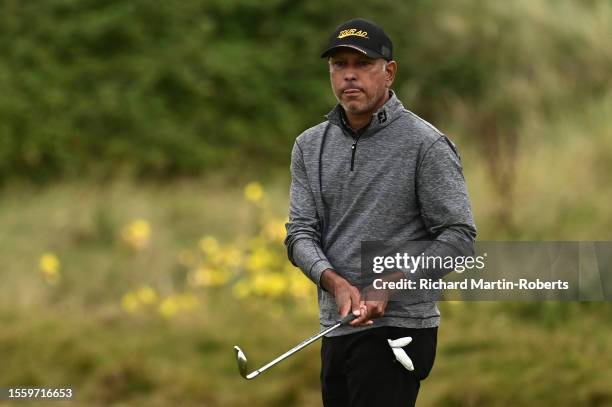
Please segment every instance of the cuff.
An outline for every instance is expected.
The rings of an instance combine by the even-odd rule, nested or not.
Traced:
[[[324,270],[333,268],[329,261],[324,259],[320,259],[312,265],[309,273],[308,274],[309,278],[318,286],[316,287],[321,287],[320,280]]]

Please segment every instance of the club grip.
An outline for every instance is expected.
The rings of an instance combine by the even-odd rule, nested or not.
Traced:
[[[341,324],[342,325],[348,324],[350,322],[356,318],[358,318],[351,312],[349,312],[346,316],[339,321]]]

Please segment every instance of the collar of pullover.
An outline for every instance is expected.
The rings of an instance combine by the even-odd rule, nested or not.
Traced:
[[[353,137],[358,136],[364,136],[372,134],[385,127],[399,117],[399,115],[403,110],[403,105],[396,96],[394,91],[390,90],[390,96],[386,103],[373,114],[370,123],[356,132],[351,129],[345,121],[343,108],[339,103],[325,116],[329,121],[329,122],[347,130]]]

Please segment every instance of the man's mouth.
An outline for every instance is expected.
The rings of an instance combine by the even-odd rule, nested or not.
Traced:
[[[350,89],[345,89],[343,92],[344,95],[351,96],[355,96],[361,93],[362,92],[360,89],[354,88],[348,88]]]

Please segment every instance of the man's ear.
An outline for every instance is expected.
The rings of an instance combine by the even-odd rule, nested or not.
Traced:
[[[386,65],[386,70],[385,75],[386,73],[386,78],[387,86],[390,87],[394,81],[397,70],[397,62],[395,61],[388,61]]]

